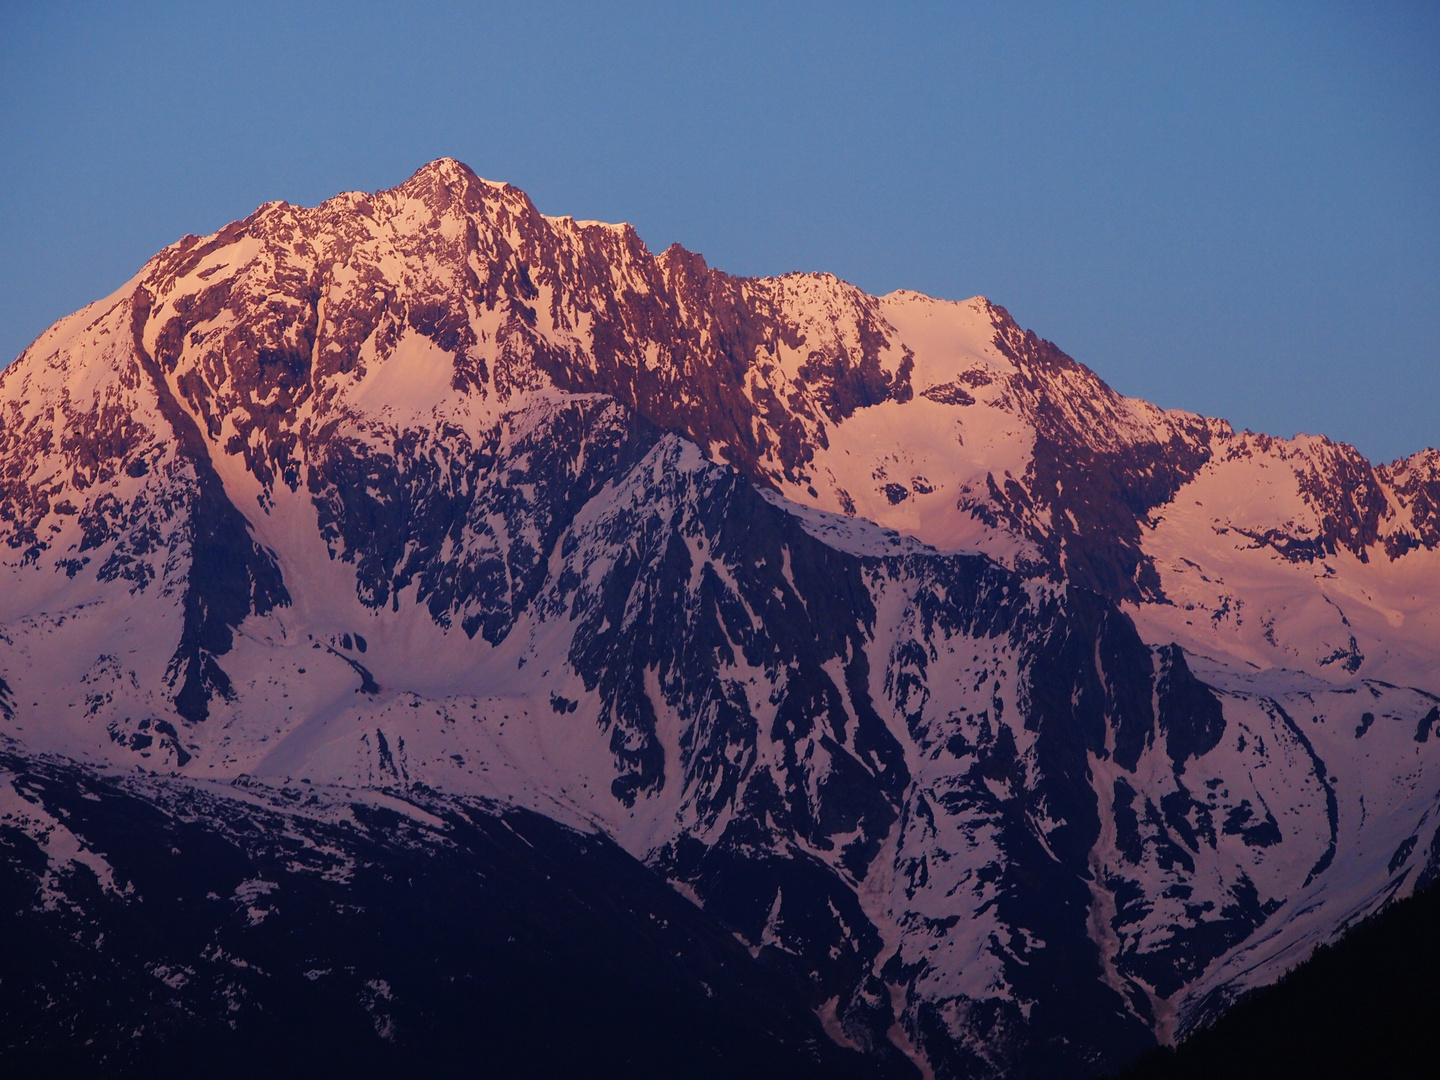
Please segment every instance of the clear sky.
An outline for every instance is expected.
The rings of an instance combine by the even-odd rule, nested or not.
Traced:
[[[1283,436],[1307,430],[1352,442],[1377,461],[1440,444],[1440,4],[739,4],[624,6],[509,4],[27,4],[0,2],[0,364],[9,361],[52,321],[120,286],[154,251],[188,233],[208,233],[273,198],[310,206],[339,191],[393,186],[434,157],[455,156],[486,177],[516,183],[547,213],[632,223],[654,251],[678,241],[735,274],[827,269],[877,294],[904,287],[951,299],[983,293],[1126,392]]]

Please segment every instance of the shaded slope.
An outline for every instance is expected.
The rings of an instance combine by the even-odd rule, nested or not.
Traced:
[[[2,754],[0,840],[0,930],[6,941],[0,988],[0,1070],[11,1076],[144,1077],[294,1075],[325,1077],[485,1076],[490,1077],[870,1077],[915,1075],[893,1056],[888,1066],[833,1045],[785,978],[753,959],[727,932],[607,839],[575,832],[530,812],[417,794],[407,799],[318,789],[210,788],[160,781],[126,785],[67,765]],[[55,858],[64,847],[79,859]]]
[[[1252,992],[1209,1028],[1196,1032],[1177,1048],[1154,1051],[1121,1075],[1124,1080],[1202,1080],[1282,1077],[1432,1077],[1440,1065],[1440,1029],[1434,1020],[1440,1005],[1440,889],[1432,886],[1392,905],[1350,931],[1332,947],[1322,947],[1278,983]]]

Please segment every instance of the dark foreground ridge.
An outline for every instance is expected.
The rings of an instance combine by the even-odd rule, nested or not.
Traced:
[[[1176,1048],[1154,1050],[1121,1075],[1121,1080],[1272,1080],[1277,1077],[1338,1078],[1377,1077],[1433,1077],[1440,1068],[1440,1025],[1435,1022],[1440,1005],[1440,886],[1433,884],[1352,929],[1333,946],[1322,946],[1278,983],[1251,992],[1212,1026],[1198,1031]]]
[[[833,1044],[791,984],[641,864],[603,837],[578,833],[532,812],[424,795],[322,798],[312,788],[223,790],[152,781],[144,793],[65,764],[0,755],[23,797],[58,817],[115,869],[113,887],[74,863],[51,910],[33,911],[46,887],[46,852],[9,821],[0,821],[0,1076],[105,1078],[232,1077],[395,1078],[420,1076],[873,1078],[917,1076],[907,1062],[879,1062]]]

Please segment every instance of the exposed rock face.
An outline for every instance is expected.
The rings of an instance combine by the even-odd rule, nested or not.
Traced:
[[[0,379],[0,710],[13,758],[7,790],[34,826],[5,869],[21,907],[47,910],[62,893],[94,922],[124,924],[126,874],[98,838],[56,848],[57,817],[24,774],[78,787],[106,762],[175,774],[122,797],[164,805],[239,778],[269,799],[301,782],[323,817],[378,789],[437,821],[421,844],[451,852],[474,807],[523,809],[612,841],[695,903],[693,933],[739,936],[779,1017],[769,1051],[786,1060],[813,1017],[836,1045],[804,1060],[897,1076],[1095,1075],[1199,1021],[1439,865],[1434,727],[1440,642],[1440,460],[1433,450],[1379,469],[1328,439],[1275,440],[1126,398],[986,300],[947,304],[906,292],[875,299],[829,276],[734,279],[678,247],[652,257],[630,228],[543,217],[522,193],[441,160],[390,193],[340,196],[313,210],[272,204],[217,234],[168,247],[117,293],[48,330]],[[78,860],[114,888],[102,913],[67,868]]]

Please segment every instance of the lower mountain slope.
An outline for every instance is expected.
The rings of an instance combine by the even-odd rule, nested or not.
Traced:
[[[198,784],[180,779],[97,774],[54,759],[28,758],[0,750],[0,922],[6,941],[0,996],[0,1067],[9,1076],[86,1077],[286,1076],[395,1078],[422,1075],[509,1077],[910,1077],[919,1075],[902,1057],[878,1060],[833,1044],[790,982],[603,836],[572,831],[532,812],[427,793]]]
[[[1332,946],[1323,946],[1276,984],[1250,992],[1212,1026],[1195,1031],[1175,1049],[1155,1050],[1122,1074],[1122,1080],[1206,1080],[1219,1075],[1244,1080],[1284,1076],[1421,1078],[1433,1076],[1440,1057],[1440,1030],[1433,1021],[1440,1002],[1440,889],[1432,885],[1392,904],[1350,930]]]

